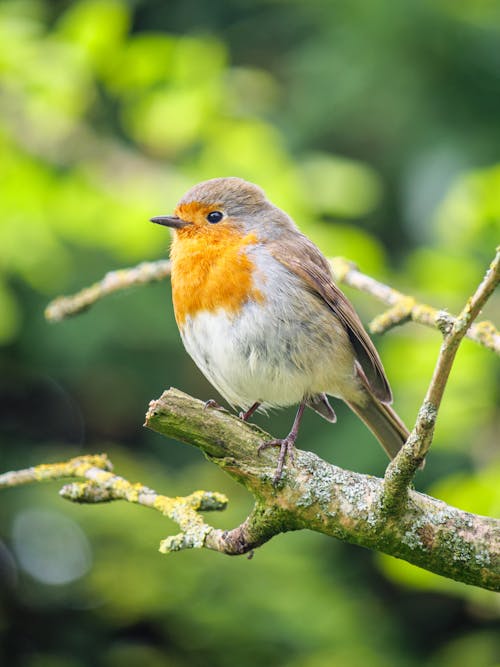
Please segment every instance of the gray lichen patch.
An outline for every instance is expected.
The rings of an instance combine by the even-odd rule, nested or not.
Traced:
[[[306,452],[300,452],[300,467],[293,483],[294,491],[294,504],[300,508],[319,507],[322,525],[339,516],[344,517],[343,528],[349,530],[355,526],[368,532],[372,532],[380,524],[381,497],[382,483],[380,479],[343,470],[335,466],[327,464],[314,454]]]
[[[401,542],[412,550],[418,549],[421,550],[426,550],[429,548],[424,543],[422,536],[422,531],[425,531],[425,528],[427,521],[423,519],[419,519],[414,521],[409,528],[404,531],[401,536]]]
[[[473,566],[476,564],[482,566],[491,564],[491,556],[488,550],[488,544],[483,544],[479,541],[470,541],[470,533],[464,533],[459,529],[452,531],[447,531],[439,536],[438,544],[437,548],[448,558],[455,562],[467,563]]]
[[[423,423],[428,428],[434,425],[436,421],[437,417],[438,409],[434,404],[429,401],[424,401],[419,411],[418,418],[419,422]]]
[[[300,469],[292,483],[295,488],[301,490],[295,503],[298,507],[309,507],[316,504],[328,515],[332,516],[336,513],[331,501],[335,495],[335,484],[339,484],[338,476],[334,475],[333,471],[338,469],[327,465],[313,453],[309,452],[300,452],[299,459]]]

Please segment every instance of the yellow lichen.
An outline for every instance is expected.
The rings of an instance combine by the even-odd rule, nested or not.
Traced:
[[[369,328],[372,333],[382,333],[393,327],[398,325],[410,318],[413,309],[416,304],[414,297],[404,297],[399,300],[395,305],[383,313],[374,318],[369,325]]]
[[[344,282],[346,274],[352,269],[356,269],[357,267],[355,263],[348,260],[343,257],[338,257],[330,258],[330,265],[336,281],[340,282]]]

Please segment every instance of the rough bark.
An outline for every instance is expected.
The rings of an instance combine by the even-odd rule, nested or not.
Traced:
[[[270,436],[255,426],[245,423],[224,411],[204,407],[203,403],[175,389],[169,389],[157,400],[151,402],[146,418],[146,426],[166,436],[172,437],[201,449],[209,459],[242,484],[252,493],[256,501],[255,509],[242,525],[230,531],[211,530],[206,536],[204,546],[231,554],[248,552],[281,532],[307,528],[355,544],[383,552],[447,577],[492,590],[500,590],[500,521],[466,512],[426,495],[410,490],[403,506],[393,512],[383,504],[384,481],[375,477],[344,470],[326,462],[311,452],[298,451],[293,466],[288,464],[278,488],[273,483],[277,454],[267,451],[257,454],[257,446]]]

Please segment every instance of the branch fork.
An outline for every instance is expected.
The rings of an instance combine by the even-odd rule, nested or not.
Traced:
[[[388,465],[385,476],[384,505],[393,509],[404,506],[409,486],[417,470],[423,463],[431,445],[438,413],[452,366],[460,344],[464,337],[486,302],[500,282],[500,246],[482,281],[471,298],[470,297],[457,318],[452,318],[445,314],[438,314],[436,322],[443,335],[443,339],[432,378],[413,429],[406,443],[401,449],[393,461]]]
[[[8,472],[0,475],[0,489],[40,481],[58,481],[68,478],[84,478],[85,482],[73,482],[62,487],[59,493],[63,498],[79,503],[98,503],[122,500],[155,509],[178,524],[182,531],[179,535],[166,538],[160,545],[160,552],[165,553],[182,549],[204,546],[211,531],[215,530],[204,522],[199,512],[224,510],[228,501],[224,495],[216,492],[196,491],[188,496],[173,498],[159,494],[153,490],[139,483],[133,483],[113,473],[111,462],[106,454],[77,456],[65,462],[38,465],[24,470]]]

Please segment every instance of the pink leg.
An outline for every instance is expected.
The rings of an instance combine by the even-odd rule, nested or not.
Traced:
[[[244,421],[248,421],[248,420],[254,413],[258,408],[260,406],[260,402],[256,402],[245,412],[240,412],[238,417]]]
[[[278,463],[272,484],[276,485],[281,479],[287,456],[293,464],[294,458],[295,443],[298,435],[299,428],[306,405],[306,401],[304,399],[299,406],[290,433],[283,439],[276,439],[262,443],[258,448],[258,454],[264,449],[274,446],[279,446],[280,450],[278,458]]]

